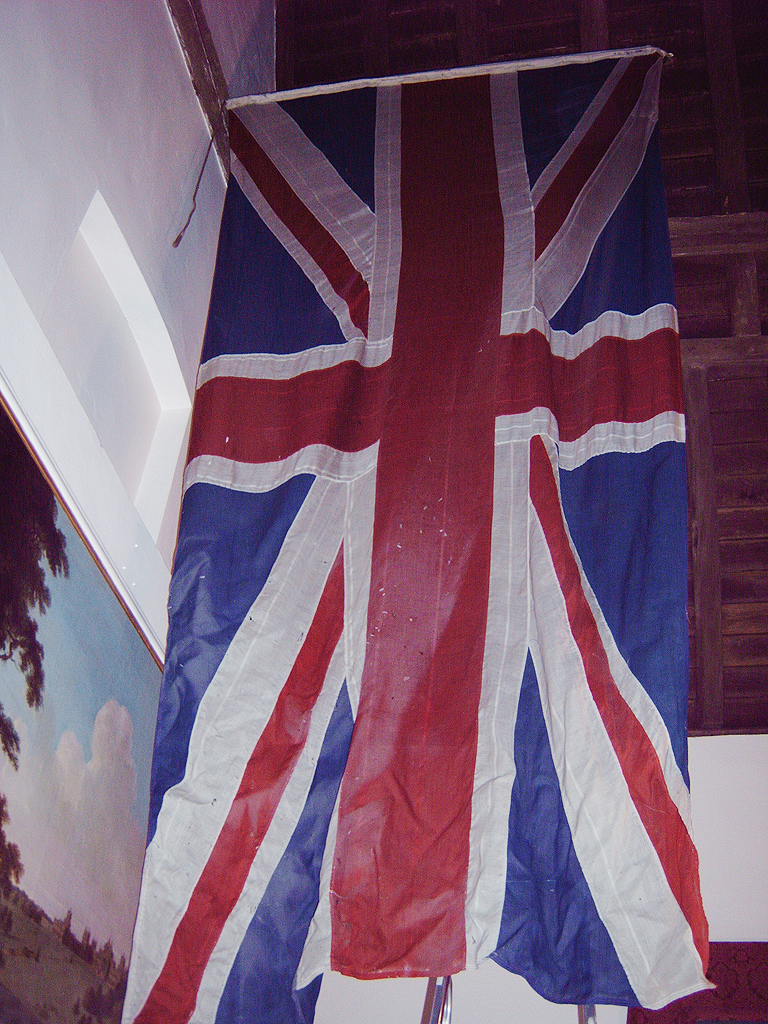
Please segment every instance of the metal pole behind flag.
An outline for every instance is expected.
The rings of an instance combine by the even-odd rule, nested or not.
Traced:
[[[594,1004],[578,1005],[578,1024],[596,1024],[596,1010]]]
[[[451,976],[445,977],[429,978],[424,1007],[420,1024],[450,1024],[452,1007],[452,983]]]

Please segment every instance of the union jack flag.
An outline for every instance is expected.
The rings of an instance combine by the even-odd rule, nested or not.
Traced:
[[[686,767],[687,645],[684,426],[671,266],[655,129],[662,56],[644,51],[574,64],[403,82],[239,107],[231,116],[232,167],[193,418],[153,772],[150,837],[123,1020],[142,1022],[312,1021],[322,971],[333,969],[359,978],[450,975],[492,956],[554,1001],[659,1005],[706,986],[707,936],[690,825]]]

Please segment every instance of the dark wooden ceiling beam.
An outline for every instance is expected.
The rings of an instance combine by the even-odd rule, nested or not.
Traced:
[[[582,52],[594,52],[609,49],[609,33],[607,0],[579,0],[579,29],[580,45]]]
[[[287,90],[295,88],[296,47],[297,25],[295,0],[277,0],[275,18],[276,50],[276,87],[278,91]]]
[[[702,15],[704,27],[706,58],[714,120],[716,160],[722,192],[722,208],[724,212],[736,212],[749,210],[748,180],[740,86],[738,77],[731,0],[702,0]]]
[[[768,251],[768,213],[760,211],[702,217],[680,218],[670,218],[669,225],[673,257],[693,256],[709,256],[762,253]]]
[[[750,203],[743,114],[734,35],[731,0],[702,0],[702,13],[704,28],[706,57],[715,129],[715,153],[722,200],[722,209],[727,212],[749,211]],[[728,265],[731,326],[734,334],[751,334],[760,332],[760,303],[757,279],[757,267],[754,255],[734,255]]]
[[[228,88],[201,4],[198,0],[166,0],[192,80],[194,88],[209,126],[217,153],[227,173],[229,169],[229,146],[225,105],[228,98]]]
[[[488,33],[487,18],[485,8],[478,0],[464,0],[464,2],[457,2],[456,8],[457,51],[460,65],[471,66],[486,63],[488,59],[487,41]]]
[[[386,76],[390,73],[388,20],[386,0],[367,0],[363,5],[363,45],[365,53],[366,73],[372,77]]]
[[[761,323],[761,307],[758,281],[757,262],[754,255],[731,256],[728,267],[729,289],[731,308],[731,328],[734,335],[754,335],[760,333]]]
[[[759,335],[716,338],[681,338],[681,357],[684,366],[699,366],[706,369],[714,365],[728,363],[758,364],[765,363],[768,367],[768,337]]]

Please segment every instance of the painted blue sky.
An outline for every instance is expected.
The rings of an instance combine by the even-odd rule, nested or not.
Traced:
[[[56,743],[65,730],[71,730],[82,747],[86,761],[90,759],[94,721],[99,710],[112,698],[127,710],[133,722],[132,752],[137,774],[136,817],[144,826],[147,820],[149,779],[160,679],[160,670],[60,506],[56,524],[66,536],[66,551],[69,562],[68,578],[45,576],[51,592],[51,605],[45,614],[37,616],[39,626],[38,635],[43,645],[45,682],[43,708],[53,718]],[[26,721],[32,735],[36,712],[29,709],[24,698],[24,678],[12,663],[0,663],[0,699],[10,718]]]
[[[8,799],[9,820],[6,831],[9,840],[18,844],[24,869],[20,885],[51,917],[63,918],[70,909],[76,935],[87,929],[101,944],[110,938],[117,956],[129,954],[145,845],[151,758],[161,672],[61,508],[56,523],[65,535],[70,576],[54,578],[46,575],[51,594],[51,607],[38,618],[45,679],[42,708],[34,712],[26,706],[24,677],[12,662],[0,662],[0,700],[17,727],[21,743],[18,771],[0,752],[0,790]]]

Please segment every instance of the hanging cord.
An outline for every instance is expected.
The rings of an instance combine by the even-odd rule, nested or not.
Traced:
[[[430,978],[428,984],[424,1007],[420,1024],[450,1024],[452,1009],[452,980],[450,976],[438,978]]]
[[[193,194],[192,205],[188,216],[181,230],[172,243],[173,249],[178,247],[191,221],[193,215],[196,209],[196,202],[198,190],[200,185],[207,161],[211,151],[214,140],[214,133],[212,131],[204,159],[197,180]]]

